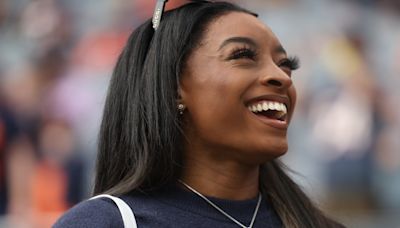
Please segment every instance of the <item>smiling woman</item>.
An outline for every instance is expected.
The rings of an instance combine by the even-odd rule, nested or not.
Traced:
[[[111,194],[106,196],[83,202],[69,211],[56,223],[54,227],[127,227],[136,223],[138,227],[332,227],[342,227],[322,214],[284,171],[283,165],[276,159],[288,151],[287,129],[295,107],[296,93],[291,77],[292,71],[298,68],[298,60],[288,56],[274,33],[252,13],[233,4],[220,2],[196,1],[165,13],[160,22],[162,4],[158,4],[157,17],[144,23],[132,34],[114,70],[105,107],[99,142],[99,151],[94,194]],[[122,209],[122,220],[117,208]],[[116,208],[109,197],[118,204]]]

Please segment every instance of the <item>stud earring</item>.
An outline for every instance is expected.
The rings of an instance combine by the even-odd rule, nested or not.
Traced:
[[[183,113],[185,109],[186,108],[184,104],[180,103],[179,105],[178,103],[178,108],[177,106],[179,114],[182,115],[183,115]]]

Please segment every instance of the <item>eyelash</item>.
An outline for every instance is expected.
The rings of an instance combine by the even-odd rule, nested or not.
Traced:
[[[241,47],[243,48],[238,48],[234,50],[228,58],[228,60],[235,60],[244,58],[252,60],[255,60],[257,53],[255,50],[245,47]],[[280,62],[279,67],[287,67],[289,70],[293,71],[299,68],[300,66],[300,62],[298,57],[296,56],[291,56],[289,57],[284,59]]]
[[[300,62],[298,57],[296,56],[292,56],[287,58],[286,58],[282,61],[280,62],[279,67],[286,67],[292,71],[293,71],[299,68],[300,66]]]
[[[256,51],[252,49],[245,47],[241,47],[243,48],[238,48],[234,50],[228,58],[228,60],[232,60],[246,58],[251,60],[255,60],[255,59],[257,55]]]

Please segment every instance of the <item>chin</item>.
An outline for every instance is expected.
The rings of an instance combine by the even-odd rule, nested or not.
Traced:
[[[277,158],[285,154],[288,150],[288,144],[286,140],[282,140],[281,142],[275,142],[264,146],[261,153],[265,156],[270,158],[269,159],[270,161],[271,157],[273,159]]]
[[[276,157],[274,158],[284,155],[288,150],[288,145],[286,144],[282,145],[275,145],[270,147],[266,150],[263,152],[268,154],[270,155]]]
[[[246,159],[249,164],[263,164],[270,161],[275,159],[285,154],[288,150],[288,144],[286,143],[280,143],[282,144],[277,144],[271,145],[271,144],[266,147],[255,148],[252,153],[252,156],[247,156],[247,159]]]
[[[276,154],[276,157],[279,157],[285,154],[286,154],[287,150],[288,152],[288,148],[287,144],[284,146],[276,148],[273,152],[275,156]]]

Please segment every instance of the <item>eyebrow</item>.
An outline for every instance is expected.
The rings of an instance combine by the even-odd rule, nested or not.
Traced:
[[[218,50],[220,50],[225,46],[231,43],[244,43],[254,47],[256,47],[258,46],[256,42],[252,39],[248,37],[232,37],[223,41]],[[285,49],[284,49],[282,45],[278,45],[274,50],[274,52],[281,54],[287,55],[287,53]]]
[[[232,37],[223,41],[223,42],[220,46],[218,50],[220,50],[225,46],[231,43],[244,43],[252,46],[257,47],[257,46],[256,42],[252,39],[247,37]]]

